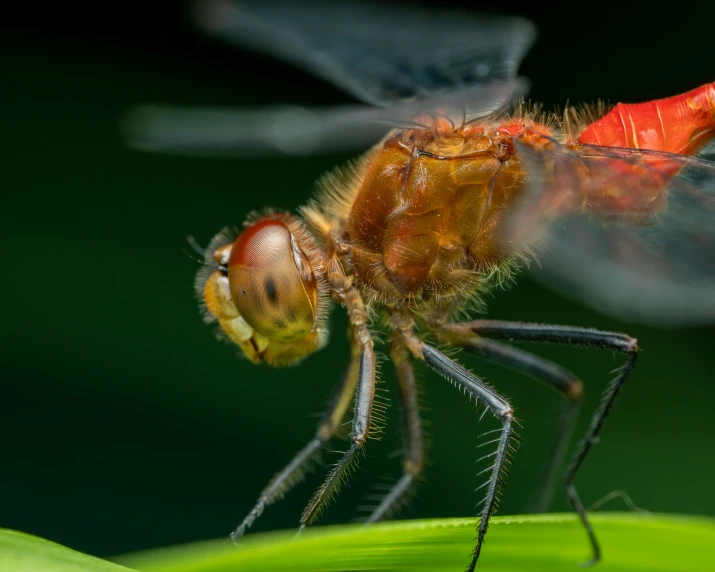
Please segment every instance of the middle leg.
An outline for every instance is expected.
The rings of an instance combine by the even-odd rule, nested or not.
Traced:
[[[367,313],[361,297],[355,288],[348,286],[338,291],[338,298],[348,309],[354,342],[360,350],[358,384],[355,398],[354,415],[350,437],[351,446],[329,473],[325,481],[316,491],[301,515],[300,530],[311,524],[319,515],[336,493],[346,478],[369,434],[373,411],[376,381],[376,361],[372,338],[367,326]]]

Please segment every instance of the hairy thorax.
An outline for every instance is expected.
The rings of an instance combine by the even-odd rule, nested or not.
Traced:
[[[382,299],[406,298],[418,301],[433,296],[452,296],[465,290],[506,262],[511,252],[500,231],[500,222],[506,209],[516,200],[525,187],[524,167],[514,154],[512,135],[508,127],[487,132],[483,127],[447,132],[441,136],[438,130],[420,130],[404,131],[385,140],[364,165],[364,170],[347,218],[345,231],[351,250],[350,259],[358,282]]]

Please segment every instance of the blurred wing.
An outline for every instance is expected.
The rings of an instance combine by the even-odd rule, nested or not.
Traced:
[[[342,88],[372,107],[353,106],[311,110],[286,106],[252,110],[205,109],[189,110],[158,106],[140,106],[125,115],[120,126],[129,145],[142,150],[185,154],[258,155],[277,153],[302,154],[321,151],[346,151],[363,149],[379,140],[393,126],[412,126],[415,116],[448,116],[458,122],[490,114],[526,93],[527,81],[514,77],[519,63],[536,36],[532,24],[522,19],[423,9],[414,6],[311,0],[306,2],[205,0],[196,3],[196,21],[204,31],[238,45],[269,53],[296,64]]]
[[[510,222],[513,235],[526,232],[537,238],[535,248],[539,264],[531,267],[534,276],[567,295],[576,296],[594,307],[623,319],[663,325],[705,323],[715,321],[715,163],[703,159],[654,151],[588,146],[571,147],[554,144],[548,157],[524,150],[531,182],[528,197]],[[553,171],[549,173],[546,166],[553,160]]]
[[[710,161],[715,161],[715,139],[714,139],[704,147],[698,155],[702,159]]]
[[[528,83],[520,78],[461,88],[432,99],[401,102],[388,109],[355,105],[329,108],[308,109],[295,106],[277,106],[253,110],[211,108],[189,109],[164,106],[142,105],[129,110],[120,120],[120,129],[127,144],[137,150],[187,155],[262,156],[276,154],[304,155],[321,151],[344,152],[364,149],[376,143],[391,129],[397,126],[416,126],[414,118],[431,114],[452,118],[456,124],[468,117],[489,115],[525,93]]]
[[[299,155],[309,154],[321,149],[337,152],[352,150],[356,146],[364,148],[378,142],[388,129],[379,119],[376,109],[359,107],[314,109],[286,106],[279,106],[254,110],[225,109],[219,108],[190,109],[162,106],[142,105],[130,110],[121,120],[121,130],[127,143],[137,150],[175,154],[201,156],[262,156],[278,154]]]
[[[430,97],[441,91],[515,77],[519,64],[536,37],[534,25],[524,19],[425,9],[418,6],[312,0],[300,2],[291,1],[203,0],[196,4],[196,21],[209,34],[240,46],[267,53],[293,63],[347,91],[361,101],[378,106],[388,106],[395,102],[415,97]]]

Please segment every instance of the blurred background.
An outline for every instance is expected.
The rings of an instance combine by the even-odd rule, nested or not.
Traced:
[[[138,153],[123,147],[117,131],[118,116],[131,105],[146,101],[179,104],[257,105],[280,102],[316,105],[351,101],[338,90],[279,61],[231,48],[195,32],[181,3],[127,1],[89,8],[61,3],[4,18],[0,107],[4,142],[0,220],[4,265],[0,362],[0,526],[21,530],[100,556],[227,535],[251,507],[264,484],[311,436],[323,405],[347,358],[344,315],[333,312],[331,345],[296,368],[280,370],[250,365],[202,323],[191,285],[198,265],[183,252],[188,233],[205,245],[222,226],[240,224],[248,211],[268,205],[293,210],[311,196],[314,179],[349,156],[239,160],[170,157]],[[644,510],[715,515],[713,339],[715,328],[656,329],[609,318],[559,296],[523,277],[511,291],[495,293],[488,312],[494,318],[574,324],[627,332],[640,340],[643,350],[637,367],[577,482],[586,505],[616,489],[625,489]],[[527,16],[538,25],[540,36],[520,70],[534,82],[531,97],[551,108],[569,101],[641,101],[677,94],[715,79],[712,61],[712,26],[715,6],[663,12],[633,6],[557,3],[504,4],[499,11]],[[432,445],[426,482],[402,518],[465,516],[474,514],[478,435],[496,426],[487,416],[479,426],[465,398],[437,377],[422,370]],[[561,406],[560,396],[532,381],[465,356],[469,366],[510,398],[523,425],[521,454],[516,456],[499,514],[519,513],[532,503]],[[392,400],[387,433],[381,442],[370,441],[359,472],[321,522],[337,524],[366,514],[357,509],[376,484],[394,480],[400,472],[397,408]],[[576,372],[586,383],[586,399],[578,430],[582,434],[613,369],[623,358],[596,351],[531,347]],[[325,473],[321,468],[256,523],[254,531],[296,527],[301,509]],[[493,11],[492,5],[462,2],[463,9]],[[392,371],[385,367],[385,386],[392,392]],[[560,492],[553,509],[568,509]]]

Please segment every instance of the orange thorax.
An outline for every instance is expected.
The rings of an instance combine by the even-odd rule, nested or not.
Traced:
[[[483,129],[475,129],[438,143],[434,140],[419,146],[422,152],[413,152],[407,136],[424,136],[423,132],[409,132],[387,139],[365,167],[365,175],[349,214],[346,230],[352,247],[352,263],[358,279],[384,296],[419,296],[425,288],[437,291],[450,291],[453,275],[466,269],[487,271],[503,260],[508,249],[500,247],[497,228],[502,214],[524,187],[524,172],[514,155],[509,134],[484,136]]]

